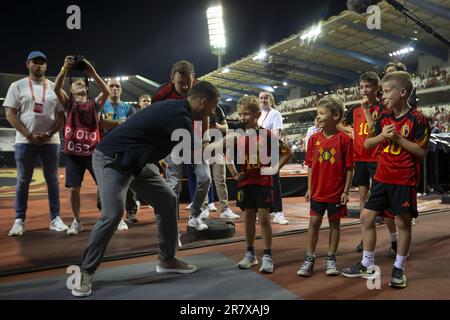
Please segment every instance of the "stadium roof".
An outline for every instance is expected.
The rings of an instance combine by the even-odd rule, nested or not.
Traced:
[[[412,72],[416,69],[419,54],[426,54],[447,61],[449,52],[447,47],[432,35],[426,32],[390,5],[383,1],[379,4],[381,11],[381,30],[369,30],[366,24],[367,17],[347,10],[321,23],[321,32],[314,41],[304,41],[299,38],[309,30],[304,30],[266,48],[267,57],[260,60],[255,59],[255,53],[199,78],[209,81],[218,87],[224,98],[235,100],[245,94],[254,94],[277,86],[273,93],[283,100],[289,95],[289,88],[300,87],[314,92],[327,91],[333,85],[354,85],[361,73],[370,70],[381,72],[387,62],[397,59],[405,63]],[[438,31],[446,37],[450,37],[450,2],[446,0],[408,0],[407,5],[415,14],[432,26],[438,27]],[[415,49],[404,56],[390,57],[389,53],[410,47]]]

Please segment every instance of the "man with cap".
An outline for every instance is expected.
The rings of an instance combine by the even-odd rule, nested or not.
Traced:
[[[33,174],[35,162],[38,155],[41,161],[44,175],[47,184],[51,223],[49,229],[60,232],[68,229],[60,217],[60,205],[58,175],[58,168],[60,143],[59,132],[64,122],[64,111],[54,91],[54,83],[45,78],[45,73],[47,69],[47,58],[41,51],[34,51],[29,54],[26,64],[29,71],[29,76],[11,84],[3,104],[6,110],[6,117],[12,127],[16,129],[15,148],[15,154],[17,173],[16,195],[15,204],[16,218],[12,228],[9,232],[9,236],[21,236],[25,231],[24,223],[26,215],[29,187]]]

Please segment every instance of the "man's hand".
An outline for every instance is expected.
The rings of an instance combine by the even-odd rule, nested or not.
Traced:
[[[83,60],[86,66],[85,69],[86,74],[90,77],[94,77],[95,73],[96,73],[95,69],[90,62],[85,59]]]
[[[63,67],[64,69],[68,70],[72,69],[75,65],[75,60],[73,56],[67,56],[65,59]]]
[[[387,125],[383,127],[381,135],[385,138],[391,140],[395,139],[394,136],[396,135],[395,130],[395,124],[390,124],[392,125]]]
[[[306,202],[309,202],[310,200],[311,195],[310,190],[307,190],[307,191],[304,197]]]
[[[346,205],[349,201],[349,194],[346,192],[344,192],[341,196],[341,203],[342,205]]]
[[[43,143],[42,134],[40,133],[30,133],[26,138],[31,142],[29,143],[36,145],[41,144]]]
[[[242,172],[240,172],[237,174],[233,177],[237,182],[238,180],[238,182],[244,179],[245,178],[245,174]]]

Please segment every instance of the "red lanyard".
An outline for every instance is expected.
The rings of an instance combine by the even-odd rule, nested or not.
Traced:
[[[29,78],[28,77],[29,83],[29,85],[33,101],[33,102],[37,102],[36,101],[33,88],[31,79]],[[43,89],[43,94],[42,101],[43,105],[45,103],[46,89],[46,81],[44,78]]]
[[[269,111],[266,115],[262,122],[262,127],[265,128],[266,128],[264,125],[265,121],[270,113],[271,111],[270,109]]]

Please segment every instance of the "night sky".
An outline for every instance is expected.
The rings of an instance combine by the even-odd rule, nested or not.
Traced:
[[[56,75],[67,54],[76,53],[82,54],[95,64],[99,74],[103,76],[130,75],[139,74],[160,83],[167,81],[171,65],[178,60],[185,59],[194,63],[198,77],[217,69],[217,57],[210,53],[206,14],[207,7],[212,3],[208,0],[164,1],[142,1],[138,0],[118,1],[79,1],[71,0],[31,2],[21,0],[7,5],[3,2],[0,23],[1,47],[0,72],[25,74],[27,71],[24,64],[28,53],[33,50],[42,50],[49,58],[48,75]],[[261,46],[269,45],[308,27],[322,19],[335,15],[346,9],[346,0],[287,1],[223,0],[225,29],[227,34],[228,53],[224,58],[223,64],[227,64],[258,51]],[[66,21],[69,16],[66,12],[67,7],[73,3],[81,7],[81,30],[67,30]]]

